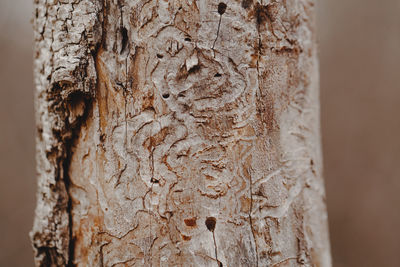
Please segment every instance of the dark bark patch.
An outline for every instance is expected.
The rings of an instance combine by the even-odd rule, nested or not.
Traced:
[[[198,72],[200,69],[200,65],[196,65],[192,67],[188,70],[188,74],[192,74]]]
[[[39,255],[42,256],[41,263],[40,261],[40,266],[50,266],[57,265],[59,266],[66,265],[66,261],[63,256],[63,255],[59,253],[55,247],[39,247],[37,250],[38,252],[36,256],[38,257]]]
[[[265,5],[261,5],[261,4],[257,2],[255,6],[255,14],[257,25],[261,25],[266,23],[270,19],[268,11],[268,7]]]
[[[248,9],[253,4],[253,0],[242,0],[241,6],[243,7],[241,8]]]
[[[186,225],[187,226],[192,227],[196,227],[197,225],[197,220],[194,216],[193,218],[184,219],[184,221]]]
[[[73,124],[75,123],[77,119],[81,118],[84,114],[86,110],[86,105],[90,98],[86,95],[80,91],[76,91],[69,95],[67,101],[67,107],[69,111],[69,124]]]
[[[179,81],[186,79],[189,75],[198,73],[201,69],[201,65],[200,64],[196,64],[198,65],[193,66],[188,70],[187,70],[185,65],[182,65],[182,66],[179,70],[176,76],[176,80]]]
[[[192,239],[190,238],[192,237],[181,234],[183,240],[185,241],[189,241]]]

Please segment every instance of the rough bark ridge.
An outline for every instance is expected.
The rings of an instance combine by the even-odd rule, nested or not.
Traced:
[[[205,0],[143,1],[36,0],[35,37],[36,106],[38,127],[37,154],[39,182],[38,203],[32,237],[37,265],[166,266],[330,266],[330,261],[319,136],[318,75],[314,22],[314,4],[312,0],[230,1],[223,2]]]

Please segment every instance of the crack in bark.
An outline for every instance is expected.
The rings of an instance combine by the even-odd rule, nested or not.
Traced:
[[[250,181],[249,179],[250,200],[250,203],[249,214],[248,214],[251,231],[253,236],[256,253],[256,265],[257,267],[259,266],[258,251],[258,247],[256,237],[255,228],[254,230],[252,215],[251,215],[253,208],[253,201],[252,182],[252,175],[250,171],[250,169],[248,169],[249,177]]]
[[[220,16],[219,19],[219,21],[217,31],[216,37],[213,43],[213,45],[211,49],[212,49],[214,58],[215,58],[215,50],[214,50],[216,42],[219,36],[220,27],[222,18],[222,15],[225,11],[221,12],[218,12]]]
[[[130,46],[128,32],[124,24],[123,19],[123,6],[120,1],[121,0],[118,0],[118,6],[120,10],[120,32],[122,36],[121,37],[121,47],[120,54],[122,54],[126,53],[125,64],[125,83],[123,87],[124,105],[125,127],[125,146],[127,146],[127,140],[128,136],[127,129],[128,128],[127,121],[127,99],[129,91],[128,86],[128,60],[130,53]]]
[[[297,257],[291,257],[287,258],[273,264],[272,265],[271,267],[275,267],[287,262],[291,260],[297,260]]]
[[[215,254],[215,260],[217,261],[218,267],[222,267],[222,263],[218,260],[218,252],[217,254],[218,249],[217,247],[215,235],[215,231],[212,231],[213,239]]]

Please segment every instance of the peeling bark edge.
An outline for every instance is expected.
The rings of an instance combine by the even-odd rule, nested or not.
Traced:
[[[48,226],[40,232],[34,228],[30,235],[36,252],[35,256],[40,259],[39,266],[66,265],[70,266],[73,258],[73,241],[72,237],[71,203],[70,197],[68,193],[69,181],[68,173],[72,151],[76,139],[79,134],[80,127],[85,121],[92,105],[92,97],[81,93],[74,93],[74,98],[79,98],[78,102],[83,101],[85,107],[84,114],[76,119],[73,124],[68,123],[67,118],[66,119],[64,131],[57,137],[62,146],[49,153],[47,157],[54,162],[56,162],[55,186],[50,185],[52,195],[51,196],[53,210],[49,211],[48,216]],[[61,238],[61,246],[56,243],[54,247],[50,240]],[[58,221],[51,221],[52,216],[59,219]],[[38,220],[36,217],[35,226]],[[45,240],[45,246],[42,245]],[[67,218],[67,222],[63,221]],[[52,230],[49,232],[46,230]]]
[[[72,150],[75,141],[91,107],[94,98],[97,79],[94,60],[102,35],[101,23],[103,6],[101,2],[79,1],[72,3],[68,1],[59,1],[55,3],[45,0],[35,0],[34,29],[35,53],[34,63],[35,83],[36,87],[35,98],[37,133],[37,167],[38,183],[37,204],[33,229],[30,234],[35,254],[35,266],[72,266],[73,255],[72,224],[70,209],[71,203],[68,193],[69,180],[68,172]]]

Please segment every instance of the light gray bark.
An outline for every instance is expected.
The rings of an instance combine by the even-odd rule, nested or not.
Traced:
[[[32,238],[37,265],[126,266],[331,266],[320,147],[317,49],[315,37],[314,1],[308,0],[255,1],[249,0],[220,2],[207,0],[168,1],[88,0],[35,0],[35,52],[38,185],[38,201]]]

